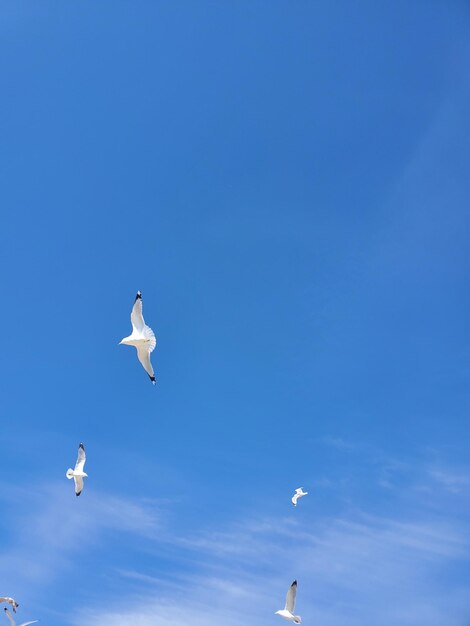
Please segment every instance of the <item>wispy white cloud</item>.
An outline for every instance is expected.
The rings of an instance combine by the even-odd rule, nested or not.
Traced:
[[[430,477],[436,481],[440,485],[453,494],[459,494],[470,489],[470,474],[464,470],[456,471],[440,467],[430,468],[429,473]]]
[[[353,450],[357,449],[358,445],[350,441],[348,441],[341,437],[337,437],[328,435],[322,438],[321,442],[326,445],[340,450]]]
[[[55,485],[45,487],[41,493],[26,489],[5,490],[2,495],[20,507],[17,513],[3,521],[15,546],[0,559],[0,580],[15,581],[15,588],[47,590],[54,580],[70,571],[76,557],[91,551],[124,547],[131,555],[126,565],[104,561],[99,566],[101,572],[99,589],[83,578],[82,599],[76,598],[77,612],[60,616],[61,623],[99,625],[165,626],[172,623],[199,626],[220,623],[229,626],[240,626],[255,620],[260,626],[275,623],[274,611],[282,606],[287,585],[296,577],[299,581],[298,611],[307,622],[331,626],[347,625],[354,626],[420,626],[424,623],[433,626],[463,626],[470,611],[470,587],[455,575],[470,556],[470,528],[465,518],[438,506],[448,498],[448,485],[465,483],[465,471],[455,474],[443,466],[437,470],[424,466],[410,470],[405,491],[391,490],[389,513],[372,515],[348,508],[339,515],[326,517],[308,503],[284,516],[248,514],[229,524],[216,525],[202,530],[173,531],[154,503],[89,491],[83,499],[70,498],[69,491]],[[433,490],[434,509],[426,508],[427,493],[416,491],[418,482]],[[410,507],[410,497],[421,500]],[[269,512],[269,503],[262,503],[261,508]],[[404,475],[408,464],[398,470]]]
[[[0,562],[0,580],[8,580],[10,586],[21,591],[33,587],[37,589],[44,588],[73,565],[73,556],[96,545],[107,532],[128,533],[149,538],[155,537],[161,526],[158,513],[151,504],[118,497],[114,495],[89,491],[84,498],[77,499],[67,485],[50,484],[35,489],[2,485],[2,500],[8,502],[7,513],[2,520],[3,530],[10,536],[9,549],[3,550]]]
[[[161,578],[138,572],[125,572],[122,587],[128,586],[131,577],[137,584],[130,611],[111,602],[108,608],[84,609],[72,624],[87,623],[92,626],[105,623],[165,626],[171,621],[189,626],[204,626],[215,623],[240,626],[254,620],[263,625],[273,623],[273,612],[282,605],[286,586],[294,576],[299,580],[298,609],[306,621],[333,626],[346,623],[354,625],[420,625],[425,616],[427,624],[441,625],[445,613],[448,626],[461,624],[470,606],[463,583],[454,584],[450,594],[443,582],[449,567],[468,558],[470,554],[469,527],[436,519],[402,520],[398,518],[371,516],[356,513],[327,520],[259,519],[249,519],[217,533],[207,532],[182,540],[187,550],[198,555],[191,572],[162,583]],[[454,604],[449,610],[448,603],[452,596]]]

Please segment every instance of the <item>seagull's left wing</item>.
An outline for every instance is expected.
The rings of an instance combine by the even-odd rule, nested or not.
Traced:
[[[29,621],[22,624],[19,626],[27,626],[31,624],[37,623],[40,620],[36,620],[32,621]]]
[[[131,314],[131,322],[133,327],[138,333],[142,333],[144,329],[145,324],[142,312],[142,299],[141,292],[138,290],[135,300]]]
[[[289,611],[294,614],[296,596],[297,588],[297,582],[298,581],[294,580],[289,589],[286,598],[286,602],[285,609]]]
[[[86,460],[86,455],[83,443],[80,443],[78,451],[77,462],[76,461],[75,471],[79,472],[83,472],[84,467]]]

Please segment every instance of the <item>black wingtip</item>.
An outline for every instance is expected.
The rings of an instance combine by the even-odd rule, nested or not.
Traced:
[[[297,580],[294,580],[291,586],[297,586]]]
[[[83,492],[80,492],[76,493],[76,495],[77,497],[81,495],[80,494]]]
[[[156,380],[155,376],[150,376],[149,374],[150,381],[151,379],[152,384],[156,385]]]
[[[138,299],[142,299],[142,295],[140,291],[138,291],[136,295],[135,300],[136,302]]]
[[[84,450],[85,450],[84,445],[82,442],[80,442],[79,447],[80,448]]]

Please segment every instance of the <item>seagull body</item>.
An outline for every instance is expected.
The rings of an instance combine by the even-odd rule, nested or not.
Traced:
[[[89,476],[83,471],[86,460],[86,456],[84,447],[82,442],[80,443],[78,451],[78,455],[74,471],[70,467],[66,473],[66,477],[70,479],[74,478],[75,485],[75,489],[76,497],[80,495],[83,489],[83,478]]]
[[[156,380],[150,358],[150,353],[156,348],[156,338],[154,333],[151,328],[146,325],[142,313],[142,296],[140,291],[138,291],[135,300],[131,315],[132,331],[131,335],[121,340],[120,344],[130,345],[135,347],[137,351],[137,355],[140,362],[147,373],[152,383],[156,385]]]
[[[276,613],[284,618],[297,624],[301,624],[301,616],[294,615],[297,587],[297,582],[295,579],[287,592],[285,608],[282,610],[276,611]]]
[[[297,506],[297,500],[302,497],[309,494],[307,493],[309,492],[304,492],[302,488],[301,486],[301,488],[297,488],[294,495],[291,499],[292,502],[294,506]]]
[[[6,607],[4,609],[5,613],[12,625],[12,626],[16,626],[16,623]],[[33,620],[35,621],[29,621],[21,624],[18,626],[27,626],[34,623],[38,622],[38,620]]]
[[[18,604],[13,598],[9,597],[0,597],[0,603],[1,603],[5,602],[10,604],[11,605],[14,612],[16,613],[16,609],[17,609],[19,605]]]

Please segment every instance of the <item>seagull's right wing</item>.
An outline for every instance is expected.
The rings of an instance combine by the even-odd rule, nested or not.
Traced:
[[[298,495],[299,494],[295,494],[291,499],[292,502],[295,507],[297,505]]]
[[[86,460],[86,455],[83,443],[80,443],[78,451],[78,455],[76,464],[75,469],[75,471],[79,472],[83,472],[84,467]]]
[[[5,603],[9,603],[12,607],[13,611],[15,612],[19,605],[18,604],[13,598],[9,597],[0,597],[0,603],[7,602]]]
[[[36,620],[32,621],[29,621],[22,624],[19,626],[27,626],[31,624],[37,623],[40,620]]]
[[[4,611],[9,620],[12,625],[12,626],[16,626],[15,622],[9,612],[7,608],[5,606]]]
[[[291,611],[290,612],[290,613],[294,614],[296,596],[297,588],[297,582],[298,581],[294,580],[289,589],[286,597],[286,601],[285,610]]]
[[[153,368],[151,364],[150,357],[150,353],[148,347],[144,346],[138,346],[137,349],[137,355],[140,362],[149,376],[153,384],[157,383],[156,382]]]
[[[74,476],[75,488],[76,497],[77,495],[78,497],[81,493],[83,489],[83,478],[80,476]]]
[[[145,324],[142,312],[142,299],[141,292],[138,290],[135,300],[131,314],[131,322],[134,330],[138,333],[142,333],[145,327]]]

